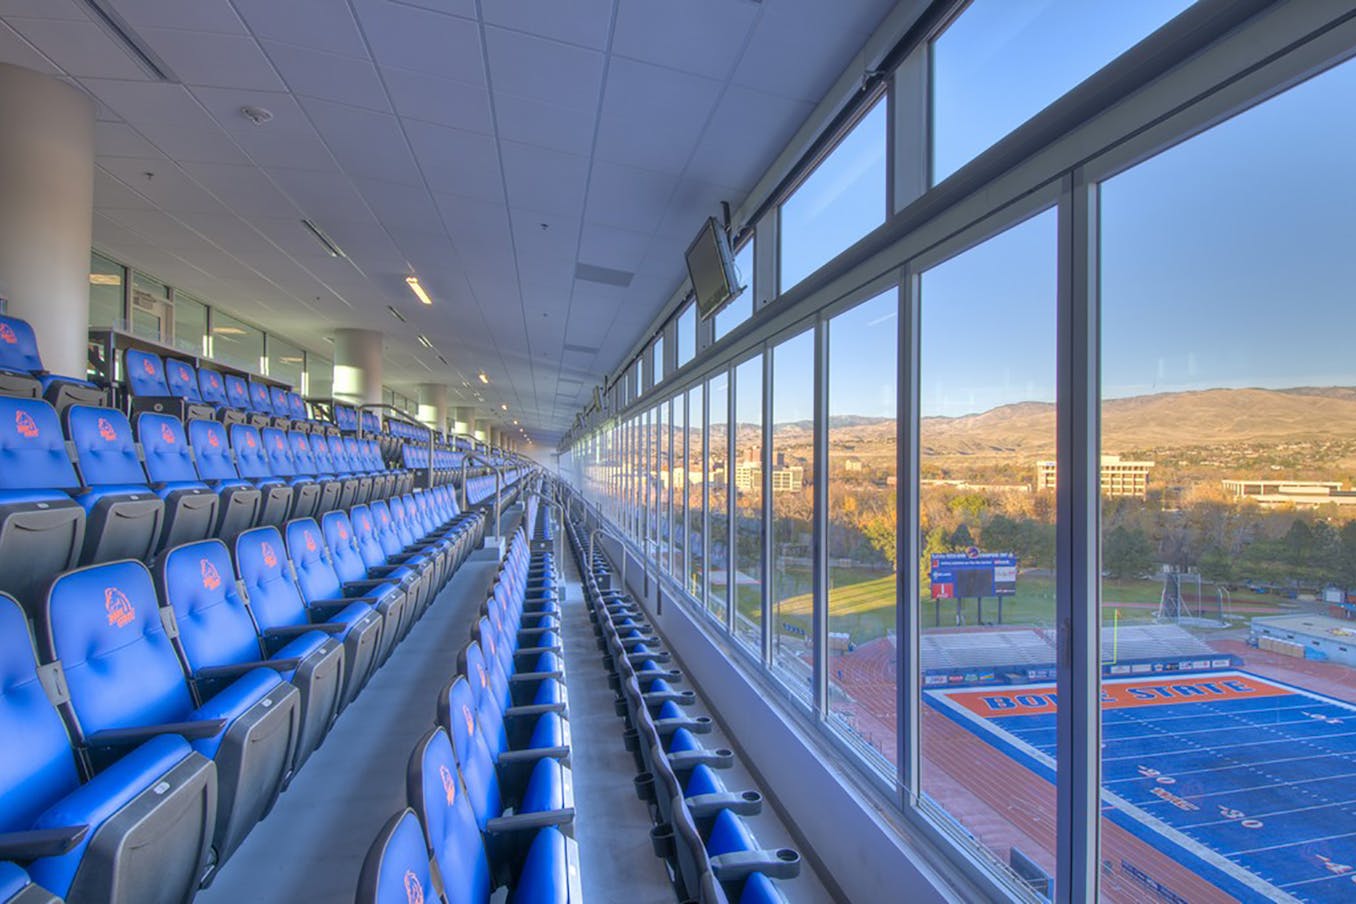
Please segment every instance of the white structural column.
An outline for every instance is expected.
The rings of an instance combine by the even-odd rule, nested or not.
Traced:
[[[335,349],[333,391],[335,398],[354,405],[382,403],[382,355],[383,335],[376,331],[344,328],[335,330],[334,339]]]
[[[32,324],[45,368],[54,373],[83,379],[86,367],[94,167],[92,103],[82,92],[56,79],[18,66],[0,64],[0,171],[0,294],[8,299],[8,312]]]
[[[463,434],[470,434],[474,423],[475,411],[474,407],[457,406],[453,410],[454,431]]]
[[[439,431],[445,431],[448,417],[448,387],[444,384],[425,383],[419,385],[418,392],[419,399],[417,415],[420,421]]]
[[[483,418],[479,418],[474,421],[474,429],[473,433],[477,439],[483,442],[492,443],[492,425],[490,421]]]

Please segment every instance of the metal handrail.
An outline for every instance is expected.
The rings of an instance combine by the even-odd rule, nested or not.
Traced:
[[[426,470],[427,482],[430,489],[434,486],[434,445],[435,432],[432,428],[420,422],[408,412],[394,405],[383,403],[367,403],[356,406],[359,413],[358,422],[357,439],[363,439],[363,425],[361,413],[367,410],[390,410],[416,426],[424,426],[429,432],[428,452],[428,465]]]
[[[593,566],[595,543],[596,537],[600,533],[617,541],[621,549],[621,579],[623,591],[630,592],[626,581],[627,563],[627,557],[625,549],[626,542],[624,537],[608,527],[601,525],[590,531],[589,546],[589,555],[585,567],[591,570]]]
[[[561,544],[561,535],[564,530],[564,522],[565,514],[564,509],[559,502],[549,497],[539,489],[529,489],[524,491],[523,496],[535,496],[542,500],[545,504],[555,509],[559,514],[560,518],[556,532],[554,546],[557,564],[562,560],[563,552]]]

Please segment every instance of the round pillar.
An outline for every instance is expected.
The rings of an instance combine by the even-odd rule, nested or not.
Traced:
[[[7,297],[9,313],[31,323],[45,368],[53,373],[83,379],[86,369],[94,168],[94,115],[92,102],[80,91],[52,77],[9,64],[0,64],[0,122],[6,124],[0,138],[0,295]]]
[[[452,417],[454,422],[453,428],[456,433],[468,434],[472,432],[475,411],[473,407],[458,406],[453,409]]]
[[[420,421],[428,425],[438,432],[446,429],[448,410],[448,387],[444,384],[423,383],[419,385],[418,392],[419,401],[417,415]]]
[[[474,426],[473,435],[481,442],[492,443],[492,427],[491,422],[482,418],[474,421]]]
[[[335,350],[333,384],[333,393],[336,399],[355,405],[368,404],[378,404],[382,403],[382,355],[383,335],[376,331],[344,328],[335,330],[334,339]]]

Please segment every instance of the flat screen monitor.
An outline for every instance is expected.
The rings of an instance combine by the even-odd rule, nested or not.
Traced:
[[[713,216],[708,219],[687,250],[686,257],[687,267],[696,299],[699,316],[704,320],[711,317],[743,291],[736,273],[728,235]]]

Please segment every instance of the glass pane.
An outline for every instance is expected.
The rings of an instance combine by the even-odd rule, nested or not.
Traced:
[[[704,605],[705,577],[707,554],[705,513],[706,509],[706,497],[704,425],[706,416],[704,384],[697,384],[689,392],[688,457],[689,476],[693,479],[687,483],[688,523],[688,554],[689,580],[688,591]]]
[[[729,553],[728,494],[729,472],[728,464],[729,378],[728,373],[723,373],[708,382],[709,422],[707,445],[706,485],[708,494],[707,539],[706,551],[708,563],[707,607],[723,625],[728,613],[730,557]]]
[[[1102,420],[1102,853],[1107,900],[1128,901],[1143,895],[1144,876],[1190,900],[1347,901],[1356,897],[1356,782],[1352,758],[1356,705],[1356,497],[1353,493],[1356,364],[1351,353],[1356,265],[1350,242],[1356,187],[1348,164],[1356,150],[1356,120],[1336,112],[1356,105],[1356,63],[1345,63],[1121,174],[1101,186]]]
[[[663,381],[665,376],[664,363],[664,341],[662,335],[655,340],[652,350],[652,364],[654,379],[656,385]]]
[[[780,207],[780,232],[781,238],[780,285],[782,291],[789,289],[883,222],[886,214],[886,104],[878,101]]]
[[[268,352],[268,375],[272,378],[289,384],[295,389],[301,385],[301,377],[305,363],[304,354],[302,349],[270,333],[267,344]]]
[[[163,315],[168,305],[168,287],[143,274],[134,271],[132,286],[132,308],[131,331],[134,335],[156,342],[163,342],[166,325],[163,321]]]
[[[686,572],[685,555],[687,526],[686,519],[687,511],[686,502],[689,484],[686,451],[686,418],[687,396],[684,392],[673,400],[671,424],[672,462],[669,473],[672,513],[672,554],[670,572],[678,581],[683,581]]]
[[[306,356],[307,378],[307,386],[306,393],[308,398],[327,399],[331,397],[333,392],[333,362],[329,359],[309,352]]]
[[[921,607],[921,798],[945,829],[958,831],[1001,864],[1029,861],[1045,874],[1054,875],[1055,829],[1055,545],[1054,488],[1031,487],[1038,460],[1053,460],[1056,438],[1057,211],[1049,210],[922,274],[921,283],[919,594]]]
[[[1195,0],[1021,0],[973,0],[933,43],[933,181],[938,183],[1186,8]]]
[[[124,270],[122,266],[96,253],[92,253],[90,267],[89,323],[91,327],[111,328],[121,324],[123,320],[123,290]]]
[[[763,476],[763,359],[760,355],[739,365],[735,372],[735,428],[734,505],[735,521],[733,584],[736,607],[735,636],[756,650],[761,650],[762,618]]]
[[[174,345],[193,356],[205,356],[208,350],[207,335],[207,306],[189,294],[176,290],[174,300]]]
[[[827,325],[829,341],[828,424],[828,652],[829,708],[833,723],[879,767],[895,759],[896,700],[895,696],[896,598],[895,562],[898,291],[893,288],[831,319]]]
[[[715,315],[714,326],[714,340],[718,341],[739,325],[752,316],[755,296],[754,281],[754,265],[755,241],[751,239],[745,243],[735,256],[735,265],[741,284],[744,288],[743,292]]]
[[[677,366],[681,367],[693,359],[696,351],[696,339],[697,317],[695,304],[689,303],[684,308],[678,318],[676,326],[677,338]]]
[[[220,311],[214,309],[212,332],[213,355],[216,360],[228,365],[251,372],[259,372],[263,351],[263,332]]]
[[[773,401],[771,594],[773,627],[772,661],[775,673],[801,698],[811,699],[813,658],[810,640],[813,632],[812,555],[813,546],[814,414],[814,333],[811,329],[773,348]]]

